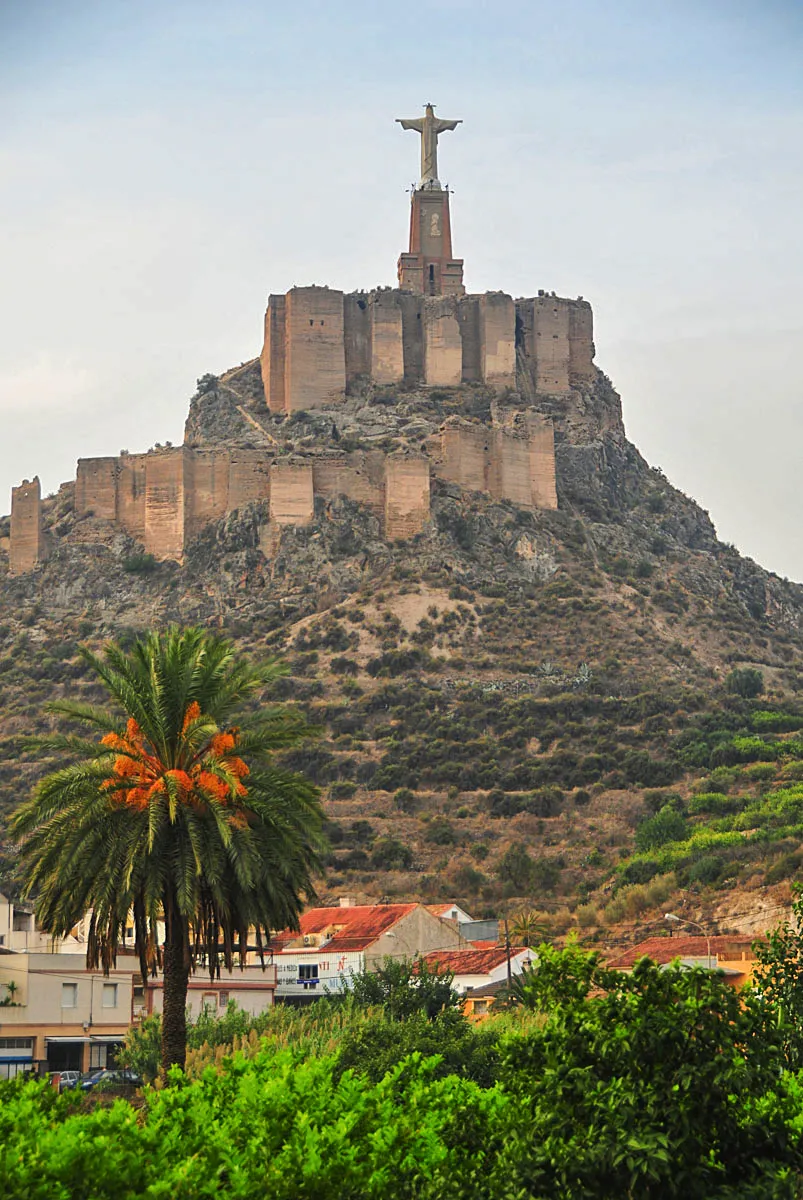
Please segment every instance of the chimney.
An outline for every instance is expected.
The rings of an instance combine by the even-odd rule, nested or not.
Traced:
[[[354,897],[348,896],[341,896],[339,899],[339,907],[344,908],[349,908],[357,905]]]

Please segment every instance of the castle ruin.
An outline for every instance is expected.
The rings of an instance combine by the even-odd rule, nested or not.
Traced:
[[[387,540],[411,538],[423,530],[430,516],[430,481],[437,478],[526,508],[557,508],[553,427],[542,402],[590,389],[595,377],[592,309],[588,302],[557,297],[542,290],[534,297],[516,300],[503,292],[465,293],[462,260],[453,258],[449,191],[437,177],[437,137],[460,122],[439,120],[428,104],[423,118],[400,122],[421,135],[421,179],[411,193],[409,244],[398,260],[398,287],[347,293],[323,286],[296,287],[268,299],[260,363],[265,409],[276,418],[336,406],[372,388],[446,389],[483,384],[517,420],[482,424],[458,414],[448,418],[420,451],[357,450],[283,454],[279,447],[181,446],[116,456],[79,459],[75,487],[75,514],[126,532],[157,558],[181,560],[187,543],[211,523],[252,502],[266,502],[269,527],[259,542],[269,555],[273,534],[286,525],[307,525],[315,520],[315,500],[345,496],[373,511]],[[8,558],[12,575],[32,571],[47,555],[39,480],[13,488]]]

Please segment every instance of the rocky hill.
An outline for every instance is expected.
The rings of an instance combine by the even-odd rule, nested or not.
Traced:
[[[610,937],[671,903],[717,919],[722,929],[756,927],[780,910],[801,857],[803,729],[803,588],[770,574],[719,541],[708,515],[647,464],[625,435],[619,398],[606,376],[562,399],[502,394],[476,384],[442,390],[367,386],[332,407],[277,418],[265,409],[257,360],[218,377],[204,376],[190,405],[184,440],[192,446],[268,447],[293,459],[361,449],[425,451],[447,421],[515,428],[531,405],[555,423],[558,511],[523,508],[434,478],[429,524],[408,542],[388,542],[373,511],[345,498],[317,499],[313,524],[283,527],[266,547],[264,502],[248,505],[207,526],[187,547],[183,564],[153,561],[132,538],[90,516],[77,517],[71,483],[45,502],[45,523],[58,537],[55,553],[31,575],[0,575],[0,809],[9,811],[41,768],[26,758],[20,739],[47,722],[41,705],[59,691],[92,693],[75,646],[171,621],[199,622],[226,630],[251,654],[282,654],[291,669],[279,693],[308,709],[325,734],[291,757],[326,790],[332,848],[323,895],[457,897],[474,913],[531,905],[556,935],[578,925],[584,936]]]

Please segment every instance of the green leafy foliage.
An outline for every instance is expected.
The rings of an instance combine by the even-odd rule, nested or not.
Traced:
[[[453,972],[430,966],[422,957],[411,960],[386,957],[382,964],[354,975],[351,982],[351,991],[354,1002],[361,1007],[380,1006],[388,1017],[394,1020],[402,1020],[415,1014],[422,1014],[429,1020],[445,1010],[459,1011],[460,1000],[453,988]]]
[[[667,805],[662,808],[656,815],[643,821],[637,828],[635,836],[635,844],[638,851],[652,850],[671,842],[684,842],[689,835],[689,829],[687,821],[675,808]]]
[[[796,1063],[789,1046],[795,1020],[778,1014],[799,981],[801,949],[786,930],[769,958],[757,997],[741,997],[715,972],[659,968],[644,958],[629,975],[609,970],[576,946],[564,951],[540,946],[538,969],[520,977],[514,998],[519,1007],[475,1028],[453,1007],[390,1013],[401,988],[414,983],[414,973],[385,970],[384,1005],[367,1009],[351,1002],[265,1016],[265,1039],[211,1060],[193,1080],[174,1070],[169,1088],[145,1091],[141,1108],[120,1100],[80,1112],[81,1098],[37,1082],[0,1083],[0,1195],[5,1200],[133,1200],[138,1197],[192,1200],[222,1196],[312,1200],[335,1195],[350,1200],[609,1200],[616,1196],[659,1200],[795,1200],[802,1180],[803,1085],[782,1063]],[[214,1042],[250,1018],[235,1011],[205,1029]],[[276,1034],[293,1026],[294,1037],[280,1045]],[[332,1049],[325,1040],[340,1027]]]
[[[762,672],[754,668],[733,669],[726,677],[725,682],[726,689],[744,698],[749,699],[759,696],[764,691],[764,681]]]

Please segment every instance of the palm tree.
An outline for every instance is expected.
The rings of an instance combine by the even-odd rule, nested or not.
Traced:
[[[512,915],[510,927],[510,932],[515,944],[523,946],[530,947],[544,940],[546,929],[543,919],[543,914],[532,908],[525,908]]]
[[[127,652],[112,642],[98,656],[85,648],[81,652],[112,701],[108,708],[61,700],[49,709],[90,727],[87,737],[68,733],[38,740],[37,746],[69,756],[69,763],[47,775],[13,817],[13,830],[21,842],[21,869],[25,895],[33,896],[39,924],[53,936],[65,936],[87,912],[91,912],[86,966],[110,970],[133,912],[134,940],[144,980],[163,970],[162,1068],[185,1064],[187,991],[190,971],[203,962],[214,979],[222,962],[230,971],[236,957],[243,966],[251,938],[260,955],[272,928],[297,927],[304,897],[314,896],[313,877],[323,845],[318,791],[303,777],[275,765],[272,753],[294,744],[312,732],[300,715],[281,706],[259,707],[254,699],[285,668],[273,661],[258,669],[236,656],[232,643],[202,630],[173,628],[144,636]]]

